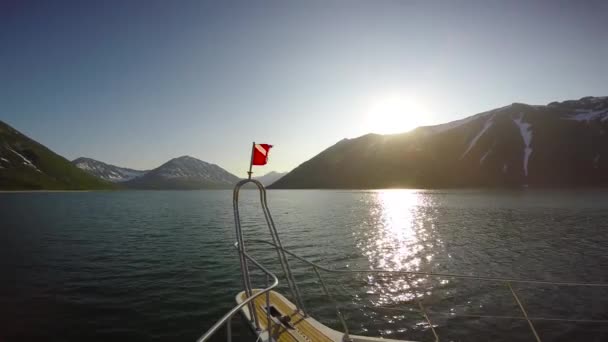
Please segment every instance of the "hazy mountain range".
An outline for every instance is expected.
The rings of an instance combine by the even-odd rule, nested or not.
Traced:
[[[109,164],[89,158],[81,157],[71,162],[79,168],[93,175],[110,182],[114,182],[125,188],[138,189],[197,189],[230,188],[241,179],[230,173],[219,166],[205,162],[190,156],[182,156],[171,160],[152,170],[136,170]],[[260,177],[253,177],[259,180],[265,185],[270,185],[286,173],[272,172]]]
[[[352,139],[345,139],[328,148],[285,175],[272,172],[257,179],[271,188],[386,188],[399,187],[430,188],[453,187],[520,187],[524,186],[549,187],[608,186],[608,97],[586,97],[581,99],[538,105],[515,103],[445,124],[421,127],[407,133],[388,135],[370,134]],[[0,121],[0,189],[189,189],[230,188],[240,179],[219,166],[188,156],[175,158],[152,170],[137,170],[111,165],[89,158],[79,158],[71,162]]]
[[[344,139],[302,164],[273,184],[270,188],[390,188],[394,187],[423,188],[458,187],[519,187],[526,186],[547,187],[608,186],[608,97],[586,97],[579,100],[550,103],[546,105],[531,105],[516,103],[445,124],[418,128],[408,133],[389,135],[368,134],[354,139]]]
[[[232,188],[240,178],[230,173],[217,165],[205,162],[189,156],[175,158],[152,170],[137,170],[108,164],[94,159],[82,157],[70,162],[0,120],[0,190],[81,190],[92,189],[97,190],[108,189],[211,189]],[[259,178],[265,185],[269,185],[283,174],[272,172]]]
[[[287,174],[287,172],[280,172],[272,171],[260,177],[254,177],[252,178],[256,179],[261,182],[264,186],[268,186],[272,184]]]

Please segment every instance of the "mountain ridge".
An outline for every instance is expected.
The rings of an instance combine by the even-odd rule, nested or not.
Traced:
[[[75,166],[67,159],[57,154],[45,146],[28,137],[4,122],[0,120],[0,190],[97,190],[116,189],[114,185],[99,179],[81,170]]]
[[[239,178],[215,164],[209,163],[190,156],[183,156],[171,159],[155,169],[149,171],[143,176],[122,183],[125,187],[136,189],[219,189],[229,188],[238,182]]]
[[[80,157],[73,160],[72,163],[81,169],[101,179],[121,185],[126,188],[130,188],[128,184],[123,184],[125,183],[140,177],[141,177],[152,170],[137,170],[125,167],[118,166],[106,163],[92,158],[84,157]],[[259,180],[264,186],[268,186],[286,174],[288,173],[286,172],[271,171],[261,176],[254,177],[254,179]],[[187,155],[185,156],[177,157],[170,160],[191,158],[199,161],[199,159]],[[216,165],[214,164],[208,163],[211,165]]]
[[[259,177],[255,177],[253,178],[259,181],[265,186],[269,186],[287,174],[287,172],[283,172],[271,171]]]
[[[277,179],[265,182],[271,188],[378,188],[405,187],[431,188],[452,187],[553,187],[608,186],[608,97],[587,96],[576,100],[556,101],[543,105],[515,103],[442,124],[419,127],[409,132],[387,135],[369,133],[353,139],[342,139],[280,178],[272,171],[258,180],[271,175]],[[0,190],[72,190],[129,188],[138,189],[218,189],[231,187],[240,179],[219,166],[188,156],[177,157],[152,170],[142,171],[125,168],[82,157],[71,162],[0,120]]]
[[[73,160],[72,163],[79,168],[97,177],[110,182],[119,183],[131,180],[142,176],[150,170],[137,170],[110,164],[91,158],[85,157],[80,157]]]
[[[608,97],[585,97],[578,100],[570,100],[542,105],[515,103],[443,124],[419,127],[409,132],[389,135],[368,134],[352,139],[343,139],[297,167],[269,188],[376,188],[409,187],[435,188],[448,187],[513,187],[534,186],[541,187],[608,186],[608,157],[608,142]]]

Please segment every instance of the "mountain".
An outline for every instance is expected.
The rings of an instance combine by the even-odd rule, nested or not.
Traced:
[[[270,188],[388,188],[399,187],[422,188],[459,187],[520,187],[524,186],[549,187],[608,186],[608,97],[585,97],[578,100],[550,103],[546,105],[531,105],[516,103],[445,124],[418,128],[408,133],[389,135],[368,134],[354,139],[344,139],[302,164],[273,184]]]
[[[278,180],[282,177],[288,173],[284,172],[280,173],[275,171],[272,171],[260,177],[253,177],[257,180],[261,182],[264,186],[268,186],[272,184]]]
[[[97,177],[110,182],[125,182],[144,175],[148,171],[143,171],[120,167],[98,161],[94,159],[84,157],[80,157],[72,161],[73,164],[79,168]]]
[[[148,172],[142,176],[123,183],[126,187],[138,189],[211,189],[230,188],[238,182],[239,178],[216,165],[205,162],[189,156],[183,156],[181,157],[172,159],[159,167]]]
[[[73,190],[96,189],[113,189],[113,185],[97,178],[81,170],[64,158],[35,141],[27,137],[4,122],[0,121],[0,189],[5,190]]]

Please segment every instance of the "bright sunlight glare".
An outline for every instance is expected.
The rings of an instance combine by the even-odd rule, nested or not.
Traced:
[[[387,134],[400,133],[409,131],[419,126],[422,121],[421,118],[427,115],[427,111],[421,103],[414,97],[395,92],[374,98],[370,102],[369,109],[367,115],[367,130],[372,133]]]

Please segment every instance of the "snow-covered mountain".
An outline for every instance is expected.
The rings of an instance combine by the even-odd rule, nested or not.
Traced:
[[[268,186],[272,184],[278,180],[282,177],[288,173],[286,172],[280,172],[272,171],[260,177],[253,177],[257,180],[261,182],[264,186]]]
[[[181,157],[172,159],[159,167],[148,172],[143,176],[124,183],[128,187],[142,189],[196,189],[219,188],[229,188],[238,182],[239,178],[218,166],[189,156],[183,156]]]
[[[93,175],[110,182],[125,182],[142,176],[148,171],[134,170],[109,164],[93,159],[84,157],[80,157],[72,161],[73,164],[79,168]]]
[[[271,188],[377,188],[400,187],[487,187],[500,186],[513,187],[526,186],[549,187],[580,186],[608,186],[608,97],[585,97],[578,100],[550,103],[546,105],[531,105],[516,103],[445,124],[418,128],[408,133],[389,135],[370,134],[353,139],[344,139],[296,168],[273,184]]]

